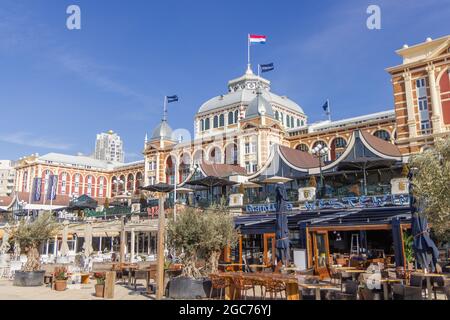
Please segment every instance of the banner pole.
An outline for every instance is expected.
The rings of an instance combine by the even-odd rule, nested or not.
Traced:
[[[249,70],[251,69],[250,54],[250,34],[248,34],[248,53],[247,51],[248,55],[247,68]]]

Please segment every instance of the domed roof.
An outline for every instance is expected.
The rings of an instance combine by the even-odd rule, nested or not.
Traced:
[[[203,113],[218,109],[224,108],[234,104],[241,104],[248,105],[256,96],[256,89],[258,86],[262,86],[262,94],[269,103],[276,104],[286,108],[294,112],[304,114],[303,109],[296,103],[285,96],[280,96],[274,93],[270,92],[270,81],[254,74],[249,69],[244,75],[236,79],[229,81],[228,86],[229,92],[223,95],[217,96],[207,101],[199,108],[198,113]]]
[[[245,117],[245,119],[249,119],[254,117],[258,117],[262,115],[268,116],[274,118],[274,114],[273,109],[271,104],[263,95],[261,91],[261,89],[257,89],[256,96],[249,104],[246,110]]]
[[[172,130],[167,121],[168,120],[162,120],[160,124],[154,129],[152,135],[151,140],[158,140],[162,138],[163,139],[169,140],[172,139]]]

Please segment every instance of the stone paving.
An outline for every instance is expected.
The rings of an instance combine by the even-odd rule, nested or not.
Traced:
[[[70,285],[70,283],[65,291],[59,291],[51,290],[49,286],[33,287],[21,287],[13,286],[13,282],[9,280],[0,280],[0,300],[110,300],[108,299],[99,298],[94,296],[95,290],[95,281],[91,280],[89,284],[79,285],[80,284]],[[150,300],[155,299],[153,295],[150,296],[145,294],[144,286],[138,286],[136,291],[134,291],[134,287],[131,288],[118,282],[115,287],[114,298],[113,300]]]

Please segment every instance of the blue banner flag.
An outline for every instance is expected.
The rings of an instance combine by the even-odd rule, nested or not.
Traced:
[[[324,107],[322,107],[324,111],[328,114],[329,112],[329,101],[327,100],[323,106]]]
[[[58,181],[58,176],[54,175],[50,175],[48,183],[47,194],[47,200],[55,200],[56,198],[56,193]]]
[[[261,71],[262,73],[267,72],[274,70],[274,64],[272,63],[268,63],[270,64],[262,64],[260,65]]]
[[[176,95],[172,95],[174,96],[169,96],[165,97],[167,98],[167,103],[175,102],[178,101],[178,96]]]
[[[32,193],[33,195],[32,200],[36,202],[40,201],[41,197],[41,190],[42,178],[35,177],[33,183],[33,188]]]

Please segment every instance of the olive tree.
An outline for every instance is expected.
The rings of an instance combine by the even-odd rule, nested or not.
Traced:
[[[14,240],[19,245],[21,252],[25,252],[27,255],[27,263],[22,267],[22,271],[36,271],[40,269],[40,261],[39,246],[45,241],[55,236],[55,235],[60,227],[50,212],[45,212],[47,213],[40,214],[35,220],[31,221],[22,220],[19,224],[17,228],[13,233]]]
[[[169,246],[177,251],[184,266],[181,275],[192,278],[200,278],[208,272],[216,272],[218,268],[218,263],[221,251],[228,245],[230,246],[234,245],[237,239],[237,233],[234,227],[233,218],[223,206],[209,208],[204,211],[192,208],[186,208],[177,215],[177,220],[170,220],[168,226],[167,234]],[[200,271],[196,264],[201,259],[206,259],[208,268]]]
[[[450,137],[437,140],[434,147],[423,152],[415,155],[410,158],[410,166],[415,169],[412,181],[414,196],[424,201],[425,206],[424,210],[436,236],[441,240],[447,241],[450,237]]]

